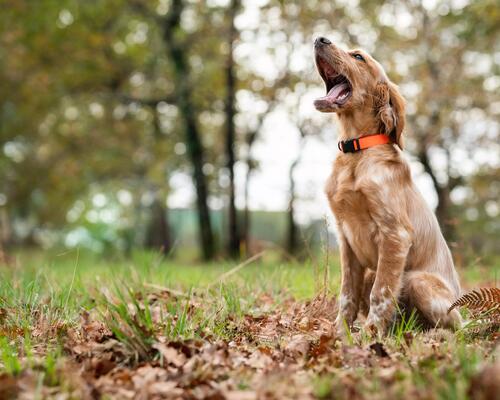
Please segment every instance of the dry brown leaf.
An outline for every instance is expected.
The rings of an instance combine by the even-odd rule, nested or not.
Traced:
[[[158,342],[153,345],[152,347],[157,350],[161,355],[165,363],[171,364],[177,367],[183,366],[187,362],[187,357],[181,352],[174,348]]]
[[[17,384],[17,380],[13,377],[5,373],[0,375],[0,399],[6,399],[15,398],[19,390]]]
[[[248,390],[246,391],[234,390],[236,391],[232,391],[226,392],[224,393],[227,400],[256,400],[257,398],[257,394],[253,391]]]
[[[100,376],[108,374],[109,372],[115,368],[116,364],[115,362],[108,359],[100,359],[98,360],[93,360],[92,367],[92,369],[96,378],[100,377]]]
[[[303,357],[308,354],[310,346],[310,342],[307,336],[299,334],[300,335],[294,335],[286,345],[285,350],[288,354],[294,357]]]
[[[253,368],[258,369],[263,369],[271,365],[273,362],[272,358],[267,355],[257,351],[256,351],[251,354],[251,356],[246,360],[245,364]]]
[[[316,358],[317,358],[330,352],[334,350],[333,349],[335,341],[333,337],[334,336],[325,335],[321,335],[319,341],[311,346],[310,353],[311,357]]]
[[[500,360],[495,363],[484,367],[477,375],[472,378],[468,393],[472,400],[498,400],[500,393]]]
[[[395,375],[398,369],[395,365],[392,365],[392,366],[384,368],[380,368],[380,369],[377,374],[379,378],[388,383],[392,383],[395,379]]]
[[[171,381],[165,381],[161,382],[155,382],[149,385],[148,391],[150,395],[161,395],[165,396],[169,395],[171,397],[177,396],[181,396],[183,392],[183,389],[177,387],[177,382]]]

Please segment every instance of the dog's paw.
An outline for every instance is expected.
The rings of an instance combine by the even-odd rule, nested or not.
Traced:
[[[373,337],[377,336],[382,335],[384,334],[386,329],[386,325],[385,321],[377,316],[369,314],[363,326],[363,330],[368,334]]]
[[[338,336],[342,337],[345,336],[346,330],[347,327],[348,329],[348,325],[345,319],[342,315],[338,314],[334,322],[334,329]]]
[[[345,317],[344,316],[339,314],[336,318],[334,324],[334,330],[338,337],[344,339],[348,337],[353,330],[353,321],[347,321]]]
[[[369,336],[374,337],[378,335],[379,333],[379,327],[375,324],[371,322],[367,321],[364,325],[363,328],[364,332],[368,334]]]

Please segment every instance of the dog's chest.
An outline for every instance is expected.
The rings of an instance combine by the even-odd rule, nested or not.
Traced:
[[[378,232],[377,227],[370,215],[366,198],[362,192],[357,186],[355,177],[352,172],[352,169],[344,168],[338,168],[332,174],[327,184],[326,193],[332,210],[337,221],[338,226],[359,260],[365,267],[375,268],[377,263],[378,253]]]

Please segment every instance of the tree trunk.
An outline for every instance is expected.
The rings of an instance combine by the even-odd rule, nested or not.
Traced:
[[[449,241],[454,241],[456,238],[456,230],[451,213],[451,200],[450,195],[451,189],[449,184],[441,184],[438,180],[430,164],[429,158],[426,150],[422,149],[418,154],[418,158],[424,168],[425,172],[429,175],[431,179],[438,198],[438,204],[435,213],[444,236]]]
[[[7,248],[11,241],[11,233],[9,216],[5,207],[1,207],[0,210],[0,264],[8,264],[10,259],[7,250]]]
[[[297,225],[295,221],[295,198],[296,200],[294,173],[297,166],[300,160],[300,155],[291,165],[289,172],[290,195],[289,200],[288,213],[287,217],[288,223],[287,239],[287,243],[286,248],[289,254],[294,255],[297,253],[298,247],[298,230]]]
[[[239,0],[232,0],[229,9],[229,29],[228,44],[229,50],[226,65],[226,88],[227,92],[226,97],[225,111],[226,115],[226,138],[225,142],[226,160],[226,166],[229,173],[230,180],[229,184],[228,225],[228,234],[227,251],[229,256],[237,259],[240,255],[240,242],[238,226],[237,211],[235,201],[235,175],[234,171],[235,159],[235,123],[234,119],[236,114],[235,105],[236,80],[234,70],[234,58],[233,51],[237,33],[234,21],[240,2]]]
[[[249,256],[249,245],[251,226],[251,217],[249,205],[249,189],[251,177],[253,170],[250,159],[248,160],[247,165],[248,169],[246,174],[244,188],[244,203],[245,201],[243,220],[242,235],[241,239],[244,244],[245,248],[245,256]]]
[[[213,259],[215,252],[215,245],[208,203],[208,189],[206,179],[202,169],[204,161],[204,152],[196,120],[197,112],[192,101],[192,91],[190,79],[190,71],[186,49],[179,41],[177,32],[180,28],[180,18],[185,3],[181,0],[173,0],[169,12],[164,21],[163,28],[163,37],[174,67],[175,93],[176,101],[184,126],[186,137],[186,143],[190,160],[193,166],[193,179],[196,188],[199,232],[203,259],[208,260]]]
[[[172,247],[171,237],[168,220],[168,211],[161,198],[157,198],[153,203],[151,207],[151,220],[147,234],[146,241],[146,246],[149,248],[158,249],[163,255],[168,255]]]
[[[441,186],[439,190],[437,190],[438,198],[438,205],[436,209],[436,216],[438,220],[444,236],[449,242],[454,242],[456,239],[456,229],[451,212],[451,204],[450,189],[447,184],[446,186]]]
[[[297,126],[299,130],[300,134],[299,152],[297,156],[290,166],[289,176],[290,193],[288,211],[288,226],[287,245],[286,247],[289,254],[296,255],[298,251],[299,245],[298,235],[299,229],[295,220],[295,207],[296,195],[294,174],[297,167],[301,161],[304,147],[306,143],[307,134],[303,127],[298,124]]]
[[[249,254],[248,249],[251,230],[251,215],[249,205],[249,191],[251,178],[256,167],[256,163],[252,156],[251,152],[253,145],[256,141],[261,130],[266,117],[274,109],[275,101],[271,99],[268,104],[268,110],[259,116],[259,121],[256,128],[247,134],[246,140],[247,148],[247,153],[245,161],[247,169],[244,186],[244,202],[245,204],[243,220],[241,230],[240,242],[244,243],[246,250],[245,250],[247,257]]]

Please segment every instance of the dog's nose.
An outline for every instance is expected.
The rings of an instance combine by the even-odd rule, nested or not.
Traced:
[[[331,44],[331,41],[328,39],[324,37],[318,37],[315,41],[314,43],[316,47],[317,46],[327,45]]]

